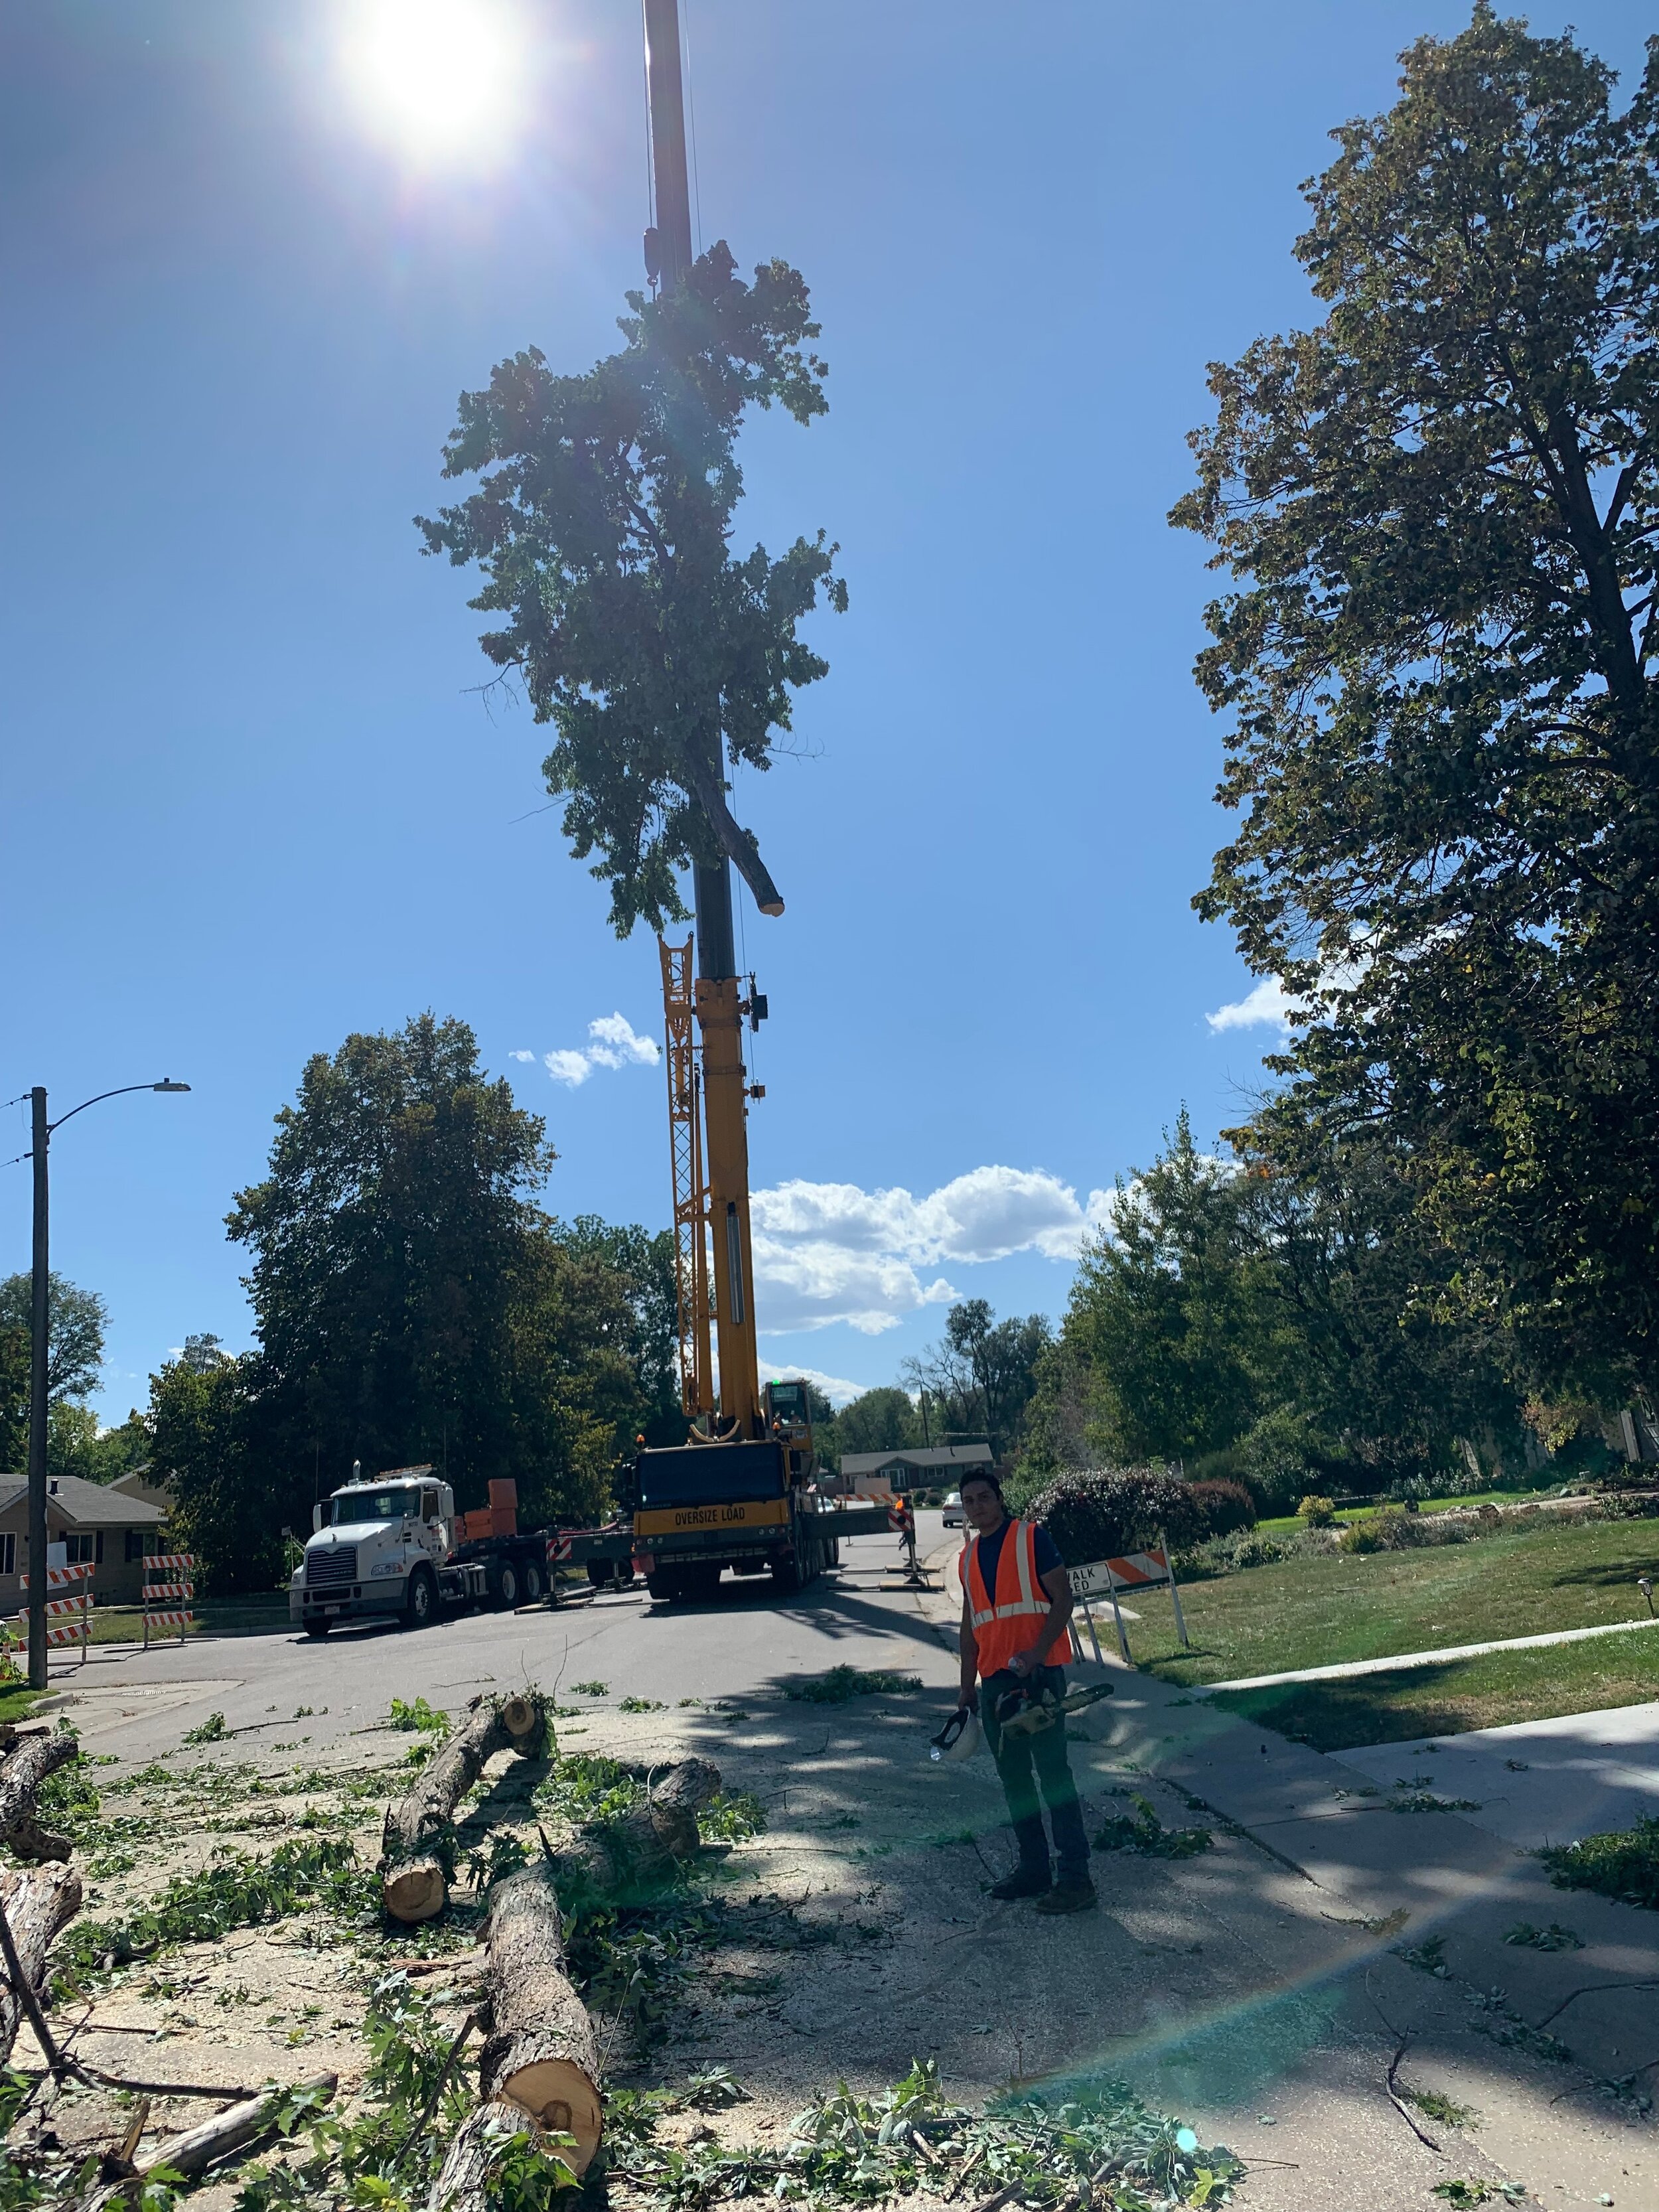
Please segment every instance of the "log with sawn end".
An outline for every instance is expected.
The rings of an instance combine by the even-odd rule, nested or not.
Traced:
[[[273,2084],[250,2098],[232,2104],[210,2119],[164,2142],[143,2164],[132,2164],[138,2138],[130,2135],[126,2155],[106,2163],[105,2172],[115,2174],[76,2203],[72,2212],[100,2212],[118,2203],[129,2206],[139,2201],[139,2185],[152,2172],[170,2170],[191,2178],[202,2174],[210,2165],[256,2142],[276,2124],[289,2100],[301,2093],[320,2105],[334,2096],[337,2076],[321,2073],[290,2088]]]
[[[601,2137],[600,2065],[592,2022],[567,1972],[563,1908],[617,1901],[662,1886],[697,1849],[696,1814],[720,1789],[720,1771],[706,1760],[690,1758],[659,1776],[643,1802],[617,1821],[578,1832],[564,1846],[497,1881],[489,1892],[488,1973],[491,2027],[479,2060],[481,2103],[453,2142],[430,2201],[446,2212],[484,2212],[488,2174],[501,2131],[513,2132],[517,2116],[527,2116],[539,2134],[574,2138],[555,2147],[579,2178],[592,2161]]]
[[[0,1869],[0,1909],[3,1909],[20,1967],[31,1991],[38,1990],[43,1979],[47,1954],[58,1935],[80,1909],[82,1893],[79,1876],[68,1867],[56,1864],[27,1869]],[[0,1987],[0,2063],[9,2057],[24,2011],[21,1997],[7,1978]]]
[[[439,1751],[400,1804],[386,1811],[380,1869],[383,1903],[390,1917],[410,1926],[436,1917],[447,1902],[450,1866],[447,1845],[455,1807],[478,1780],[489,1758],[504,1750],[534,1758],[541,1753],[549,1731],[544,1702],[538,1692],[532,1690],[500,1699],[475,1698],[469,1706],[467,1723]]]

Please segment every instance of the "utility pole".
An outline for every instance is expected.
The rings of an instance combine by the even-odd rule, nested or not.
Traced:
[[[47,1090],[38,1085],[31,1091],[33,1190],[33,1194],[30,1419],[27,1475],[28,1680],[31,1689],[45,1690],[48,1681],[46,1593],[49,1297],[48,1150]]]
[[[33,1248],[30,1410],[27,1514],[28,1679],[32,1690],[48,1687],[47,1601],[47,1481],[50,1273],[48,1163],[51,1137],[64,1122],[105,1099],[140,1091],[173,1094],[188,1093],[190,1085],[165,1078],[158,1082],[118,1087],[85,1101],[54,1122],[48,1119],[48,1093],[44,1086],[32,1088]]]
[[[730,863],[723,853],[716,860],[693,866],[697,969],[695,1000],[702,1046],[708,1228],[713,1237],[712,1266],[722,1423],[740,1436],[758,1435],[763,1426],[753,1304],[746,1127],[747,1093],[733,930]],[[655,224],[646,238],[647,271],[670,296],[694,265],[677,0],[643,0]],[[682,710],[703,726],[693,733],[693,744],[705,736],[717,791],[725,781],[718,702],[682,702]]]

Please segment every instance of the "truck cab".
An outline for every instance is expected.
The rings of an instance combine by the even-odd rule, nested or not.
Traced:
[[[395,1615],[419,1626],[435,1616],[441,1599],[463,1599],[472,1593],[462,1588],[451,1561],[455,1523],[454,1493],[427,1465],[389,1471],[372,1481],[353,1480],[313,1509],[313,1531],[289,1585],[290,1620],[319,1638],[340,1619]]]

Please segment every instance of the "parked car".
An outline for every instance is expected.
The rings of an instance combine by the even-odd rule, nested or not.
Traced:
[[[965,1519],[960,1490],[956,1488],[946,1494],[943,1509],[943,1523],[947,1528],[965,1526]]]

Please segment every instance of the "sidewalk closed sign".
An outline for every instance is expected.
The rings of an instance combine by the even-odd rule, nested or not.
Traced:
[[[1089,1599],[1103,1595],[1110,1599],[1121,1655],[1127,1663],[1132,1663],[1127,1632],[1118,1602],[1119,1590],[1142,1590],[1168,1586],[1170,1591],[1176,1626],[1180,1642],[1184,1648],[1189,1642],[1170,1559],[1167,1537],[1160,1530],[1158,1545],[1141,1552],[1068,1567],[1067,1577],[1074,1599],[1082,1602],[1085,1620],[1097,1662],[1102,1658]]]

